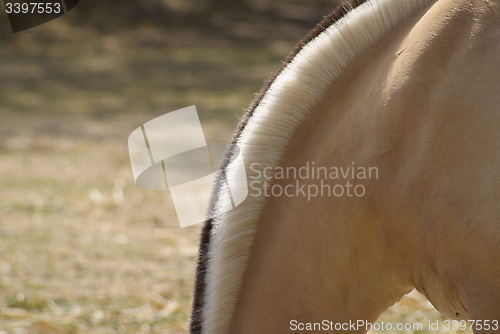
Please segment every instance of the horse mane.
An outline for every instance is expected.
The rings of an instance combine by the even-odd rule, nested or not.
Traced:
[[[226,170],[235,145],[240,147],[247,168],[253,163],[258,163],[262,166],[277,166],[282,154],[294,131],[306,116],[308,112],[323,95],[329,85],[337,79],[351,62],[369,49],[379,39],[412,13],[433,0],[352,0],[343,4],[327,16],[293,49],[277,72],[268,79],[250,105],[238,126],[221,167],[231,180],[231,170]],[[205,222],[201,235],[190,329],[191,334],[212,333],[223,334],[229,332],[231,316],[235,306],[265,198],[250,196],[236,208]],[[221,182],[220,172],[212,193],[209,211],[213,215],[221,205],[219,194]]]

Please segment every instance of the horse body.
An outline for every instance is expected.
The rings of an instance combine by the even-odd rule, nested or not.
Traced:
[[[312,163],[316,166],[372,166],[377,168],[377,178],[352,178],[352,185],[363,184],[364,196],[317,196],[309,200],[301,196],[250,196],[242,205],[211,224],[210,242],[205,255],[207,269],[201,309],[201,333],[290,333],[292,320],[303,323],[317,323],[327,319],[335,323],[363,320],[373,323],[382,312],[415,287],[425,295],[440,312],[453,319],[500,320],[500,42],[500,2],[440,0],[415,2],[405,15],[350,60],[334,58],[349,65],[341,71],[322,73],[321,63],[315,65],[316,58],[303,57],[289,64],[290,70],[279,75],[256,109],[238,140],[247,165],[258,163],[260,167],[299,168]],[[373,17],[372,0],[352,11],[352,15]],[[271,183],[284,189],[292,180],[275,177]],[[297,56],[320,53],[313,42]],[[347,17],[338,29],[349,29],[355,19]],[[317,184],[317,178],[300,179],[305,186]],[[379,1],[386,12],[395,2]],[[320,68],[308,77],[299,71],[310,73],[308,66]],[[305,85],[294,87],[295,80],[306,81]],[[325,30],[327,39],[336,32]],[[352,332],[366,332],[362,327]]]

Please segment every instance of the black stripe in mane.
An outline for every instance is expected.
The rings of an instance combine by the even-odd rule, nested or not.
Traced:
[[[245,114],[241,120],[232,139],[231,146],[227,152],[221,166],[221,170],[225,170],[233,151],[233,147],[237,142],[246,125],[253,115],[255,110],[276,78],[283,70],[294,58],[304,46],[325,30],[343,17],[353,9],[369,0],[351,0],[340,6],[326,17],[303,39],[298,43],[288,56],[280,68],[266,80],[262,88],[251,103]],[[190,327],[190,334],[202,334],[202,313],[204,302],[206,286],[206,276],[208,261],[208,255],[210,240],[210,236],[213,225],[213,219],[210,219],[205,222],[202,230],[197,265]],[[209,212],[214,212],[219,190],[217,186],[212,190]],[[220,184],[220,177],[221,173],[219,171],[216,184]]]

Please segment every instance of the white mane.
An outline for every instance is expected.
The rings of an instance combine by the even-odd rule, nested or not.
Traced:
[[[305,118],[310,110],[322,97],[329,85],[337,79],[355,58],[359,57],[378,41],[381,37],[414,12],[434,0],[369,0],[351,11],[338,21],[327,28],[304,47],[276,78],[262,99],[240,135],[238,142],[247,168],[254,163],[259,163],[262,168],[266,166],[276,167],[295,129]],[[202,314],[202,323],[203,333],[212,334],[229,334],[229,328],[242,280],[248,261],[253,241],[266,197],[248,196],[244,202],[218,219],[214,221],[209,243],[205,293]],[[228,204],[216,201],[215,210]],[[231,184],[231,169],[227,174]]]

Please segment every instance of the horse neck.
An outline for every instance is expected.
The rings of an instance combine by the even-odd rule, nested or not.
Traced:
[[[380,313],[412,289],[409,272],[398,258],[403,254],[394,254],[383,240],[387,240],[387,222],[382,218],[376,192],[382,182],[375,178],[360,180],[352,179],[352,168],[358,173],[363,168],[377,167],[373,148],[365,142],[361,120],[368,118],[359,111],[369,112],[368,108],[374,101],[373,94],[380,91],[385,76],[392,64],[393,56],[401,46],[408,32],[423,15],[422,10],[382,39],[377,45],[350,65],[350,70],[329,87],[326,93],[295,131],[278,166],[290,172],[289,178],[268,180],[269,184],[278,192],[287,188],[294,196],[273,196],[270,188],[265,203],[235,311],[231,331],[235,333],[280,332],[290,330],[289,324],[292,319],[301,322],[320,322],[325,319],[339,323],[360,319],[374,322]],[[352,196],[347,195],[347,181],[351,185],[361,184],[367,194],[359,197],[353,194],[353,187],[349,189]],[[317,167],[325,167],[329,174],[337,170],[340,179],[319,177]],[[306,179],[291,176],[293,170],[298,171],[306,166],[310,171]],[[308,190],[321,192],[322,185],[324,193],[308,199]],[[344,194],[338,197],[332,192],[335,184],[337,196],[343,188]],[[306,195],[296,192],[302,185]],[[406,245],[405,250],[410,253],[411,245]],[[263,189],[263,183],[253,185]],[[376,61],[377,67],[371,66]],[[328,186],[331,192],[327,195]]]
[[[466,148],[473,156],[467,163],[486,175],[492,175],[494,163],[482,164],[481,152],[491,152],[496,157],[494,147],[483,147],[481,142],[494,143],[495,129],[494,86],[487,81],[474,83],[465,99],[458,106],[453,102],[463,89],[454,82],[466,83],[464,75],[474,76],[477,66],[470,70],[466,67],[480,57],[493,64],[499,52],[485,42],[493,40],[498,29],[485,29],[496,25],[498,13],[473,7],[468,1],[441,0],[433,6],[416,12],[388,33],[376,45],[354,60],[338,79],[332,81],[322,98],[312,107],[288,140],[278,166],[299,168],[313,162],[319,167],[348,167],[357,166],[378,168],[381,179],[360,180],[367,192],[363,197],[333,196],[318,196],[309,200],[301,196],[265,197],[262,211],[259,203],[252,205],[251,210],[260,212],[243,227],[252,231],[257,219],[256,234],[248,233],[252,246],[249,260],[234,250],[241,232],[240,226],[218,257],[213,255],[211,281],[216,287],[207,289],[208,306],[203,315],[212,328],[224,328],[206,332],[226,333],[230,322],[230,333],[273,333],[290,332],[289,321],[315,322],[327,319],[337,322],[359,319],[374,321],[379,314],[414,286],[426,289],[430,298],[441,310],[454,309],[440,303],[451,290],[421,264],[429,261],[422,249],[434,247],[426,240],[431,238],[422,222],[436,219],[439,207],[424,207],[428,192],[437,182],[436,176],[447,174],[446,167],[464,161],[454,161],[461,156],[447,149]],[[227,221],[213,236],[221,242],[234,225]],[[497,83],[498,73],[488,74],[485,66],[479,76]],[[246,223],[247,213],[236,208],[232,215]],[[269,180],[284,188],[297,179]],[[318,185],[318,179],[299,179],[301,186]],[[261,137],[253,142],[264,147],[257,151],[264,155],[266,146]],[[347,180],[325,180],[330,186]],[[424,216],[424,209],[433,210],[434,216]],[[484,111],[480,119],[470,111]],[[235,262],[241,263],[241,270],[230,267]],[[228,287],[239,293],[225,294]],[[434,263],[434,268],[443,267],[446,263]],[[217,254],[217,246],[213,246],[211,254]],[[425,241],[425,246],[416,244]]]
[[[456,70],[473,61],[476,52],[483,49],[485,57],[492,60],[499,51],[471,39],[470,31],[491,35],[481,37],[482,41],[491,41],[494,33],[484,28],[498,19],[498,13],[476,9],[448,12],[456,5],[451,1],[442,1],[428,12],[424,10],[416,13],[383,38],[378,44],[356,60],[345,73],[328,88],[325,94],[295,131],[279,163],[282,168],[311,166],[344,168],[353,167],[377,167],[384,178],[353,180],[352,184],[362,184],[366,190],[365,196],[316,196],[309,200],[303,196],[271,196],[266,199],[231,324],[231,333],[288,332],[291,320],[313,323],[326,319],[339,323],[362,319],[372,322],[386,309],[414,287],[430,286],[429,295],[445,313],[449,305],[440,304],[448,290],[445,282],[430,274],[419,264],[425,262],[420,242],[433,236],[425,234],[423,204],[426,200],[426,189],[439,181],[419,174],[423,171],[432,171],[434,176],[447,174],[431,162],[447,156],[447,147],[470,147],[476,161],[485,161],[472,148],[482,146],[473,132],[485,128],[483,136],[495,136],[491,124],[497,124],[493,111],[484,112],[481,119],[473,118],[470,110],[486,110],[491,101],[487,99],[462,100],[470,107],[447,108],[442,104],[430,105],[432,79],[437,77],[436,89],[448,85],[438,99],[453,107],[453,97],[460,88],[449,83],[450,77],[462,83],[464,74]],[[303,184],[306,193],[309,185],[320,187],[320,179],[272,179],[269,184],[282,189],[291,184],[295,189]],[[487,83],[474,85],[478,97],[492,90]],[[470,134],[458,138],[454,132],[466,117],[468,128],[460,130]],[[476,168],[488,176],[494,163],[477,164]],[[330,185],[345,184],[347,180],[323,180]],[[485,73],[480,77],[494,79],[496,74]],[[474,30],[466,24],[482,23]],[[483,15],[479,21],[473,19],[473,15]],[[433,149],[438,141],[443,149]],[[451,58],[457,63],[444,63]],[[404,193],[413,184],[413,191]],[[494,99],[494,93],[485,95]],[[492,146],[483,150],[494,151]],[[454,160],[460,155],[450,155]],[[487,142],[495,143],[492,137]]]

